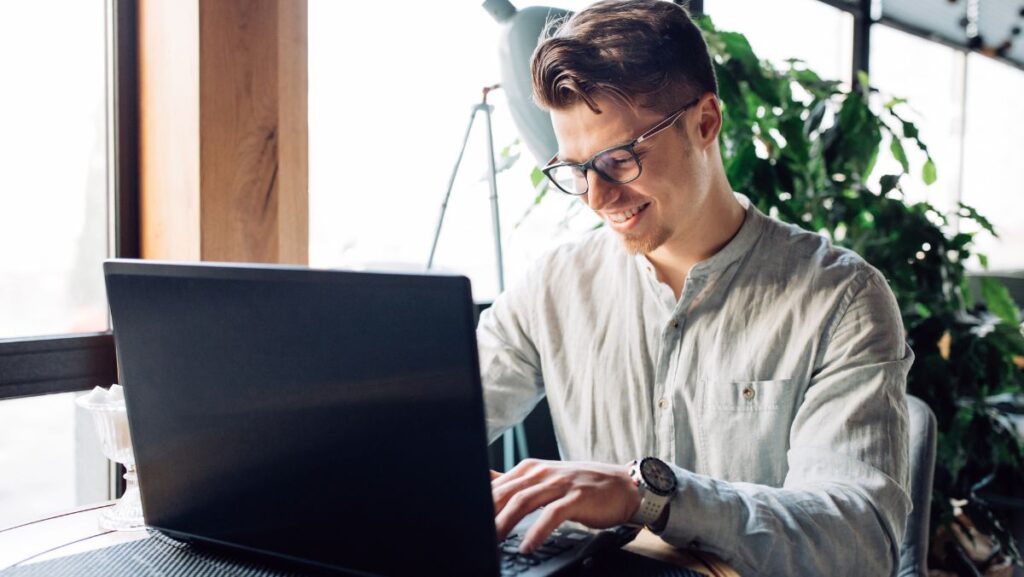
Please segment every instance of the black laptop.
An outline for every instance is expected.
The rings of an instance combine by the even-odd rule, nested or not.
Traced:
[[[147,525],[176,538],[228,547],[356,575],[550,575],[579,563],[599,547],[618,547],[636,534],[626,527],[600,532],[566,524],[533,556],[516,554],[522,523],[505,544],[496,541],[488,466],[482,398],[470,284],[465,277],[363,273],[261,265],[189,264],[113,260],[104,265],[121,381],[124,387]]]

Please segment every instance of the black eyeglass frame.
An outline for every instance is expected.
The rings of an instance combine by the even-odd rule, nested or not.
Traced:
[[[606,181],[615,184],[626,184],[634,181],[640,177],[643,171],[643,167],[640,159],[635,150],[636,145],[652,138],[673,125],[681,116],[699,102],[701,98],[697,97],[669,115],[629,143],[610,147],[597,153],[584,163],[561,162],[555,163],[559,159],[557,154],[540,170],[561,192],[574,196],[581,196],[589,193],[589,180],[587,176],[587,171],[592,170]],[[627,150],[637,166],[637,174],[626,180],[618,180],[611,178],[595,165],[599,157],[620,150]],[[552,171],[564,167],[577,168],[583,173],[583,181],[587,183],[587,188],[581,192],[565,190],[553,176]]]

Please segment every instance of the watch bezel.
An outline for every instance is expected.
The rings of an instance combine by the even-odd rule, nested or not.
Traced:
[[[676,490],[678,483],[673,470],[668,465],[658,458],[652,457],[645,457],[640,462],[637,467],[646,489],[660,496],[669,496]],[[663,488],[653,483],[647,472],[647,466],[654,466],[661,470],[666,478],[671,479],[668,488]]]

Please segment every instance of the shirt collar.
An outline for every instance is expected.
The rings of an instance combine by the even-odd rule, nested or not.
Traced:
[[[713,273],[721,270],[743,257],[751,248],[759,237],[764,227],[765,215],[759,211],[745,195],[738,193],[734,193],[735,197],[745,209],[744,220],[740,228],[731,240],[721,249],[717,253],[693,266],[688,275],[689,279],[706,277]],[[645,255],[639,254],[634,256],[637,264],[642,272],[656,279],[656,273],[652,265]]]

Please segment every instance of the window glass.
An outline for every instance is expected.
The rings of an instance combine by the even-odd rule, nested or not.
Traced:
[[[76,504],[75,483],[75,415],[74,394],[60,394],[0,401],[0,528],[31,520],[46,514],[71,508]]]
[[[852,62],[853,16],[846,12],[832,7],[817,0],[777,0],[770,2],[752,2],[748,0],[705,0],[704,8],[718,29],[739,32],[745,35],[758,56],[769,60],[778,67],[785,67],[787,59],[796,58],[806,61],[807,67],[826,79],[839,80],[849,84]]]
[[[977,236],[977,249],[988,256],[992,270],[1024,270],[1024,154],[1024,98],[1012,96],[1024,94],[1024,71],[981,55],[971,54],[968,58],[966,123],[964,164],[963,201],[991,220],[999,236],[998,240],[983,232]],[[976,230],[965,225],[964,230]],[[968,264],[977,268],[977,262]]]
[[[5,178],[0,188],[0,339],[82,332],[101,331],[108,328],[101,262],[108,254],[105,0],[41,0],[0,3],[0,66],[5,82],[0,94],[0,173]],[[79,503],[100,501],[107,497],[105,464],[93,436],[77,417],[72,393],[0,401],[0,527],[65,510]]]
[[[915,124],[935,163],[937,179],[931,186],[925,185],[921,177],[925,156],[914,144],[903,142],[912,173],[900,182],[908,202],[927,201],[946,213],[955,208],[960,184],[960,155],[962,144],[964,54],[958,51],[932,41],[925,40],[883,25],[876,25],[872,27],[871,50],[871,85],[881,91],[884,99],[895,97],[907,99],[907,104],[897,105],[894,109],[900,117]],[[876,184],[882,175],[899,173],[900,165],[888,152],[891,141],[885,133],[880,156],[873,175]],[[900,133],[899,124],[895,121],[892,126]]]
[[[497,53],[499,26],[478,3],[399,1],[383,13],[377,4],[309,0],[310,263],[314,266],[332,266],[423,269],[427,261],[441,203],[469,122],[472,107],[481,101],[481,88],[500,82]],[[477,300],[489,299],[498,293],[488,188],[484,117],[477,115],[453,190],[434,266],[469,275]],[[515,227],[535,197],[529,174],[537,162],[524,147],[519,161],[497,179],[507,283],[511,283],[545,249],[573,231],[559,225],[580,202],[567,198],[549,198],[520,227]],[[518,137],[501,90],[488,97],[493,107],[493,139],[497,156]],[[576,11],[589,2],[573,1],[552,3]],[[532,3],[516,2],[520,9]]]
[[[108,251],[106,143],[105,16],[103,0],[48,0],[27,2],[5,2],[0,8],[0,61],[6,88],[0,91],[0,124],[4,130],[0,143],[0,173],[5,177],[0,189],[0,338],[105,330],[107,323],[101,264]]]

